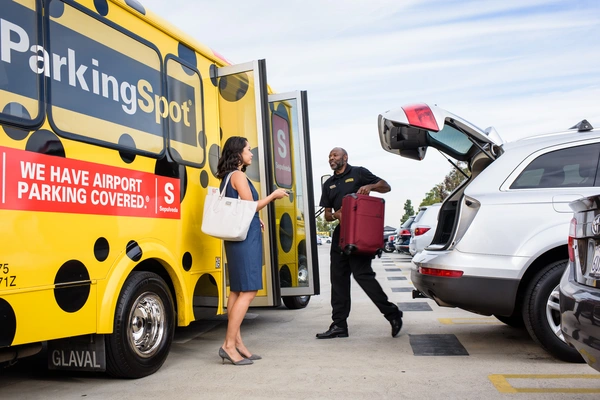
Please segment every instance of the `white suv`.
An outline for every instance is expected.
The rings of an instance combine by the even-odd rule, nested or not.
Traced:
[[[558,359],[573,362],[582,362],[581,356],[565,342],[561,332],[558,286],[568,260],[567,239],[572,212],[568,202],[599,192],[600,130],[594,130],[586,120],[566,132],[540,136],[504,143],[493,128],[482,130],[464,120],[437,107],[420,104],[386,112],[379,116],[379,135],[382,146],[386,151],[417,160],[423,159],[428,147],[433,147],[458,160],[467,162],[472,175],[444,201],[439,213],[437,227],[431,245],[413,258],[412,280],[417,290],[441,306],[456,307],[484,315],[494,315],[501,321],[512,326],[525,325],[533,339]]]
[[[416,216],[410,229],[411,233],[411,238],[409,244],[409,253],[413,256],[431,244],[435,232],[435,228],[437,224],[437,217],[442,203],[438,203],[428,206],[420,207],[419,212]]]

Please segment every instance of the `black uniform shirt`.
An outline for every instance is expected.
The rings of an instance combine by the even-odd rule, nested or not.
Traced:
[[[353,167],[347,164],[345,171],[341,174],[332,176],[323,184],[320,206],[326,208],[331,208],[335,211],[339,210],[342,206],[342,200],[345,195],[357,192],[360,187],[370,184],[375,184],[382,180],[363,167]]]

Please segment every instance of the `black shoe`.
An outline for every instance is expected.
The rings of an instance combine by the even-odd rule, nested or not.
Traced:
[[[343,338],[349,336],[348,332],[348,328],[343,328],[336,325],[332,325],[326,332],[316,334],[316,338],[321,339],[327,339],[339,337]]]
[[[401,311],[400,311],[398,315],[394,318],[390,320],[391,328],[392,326],[392,331],[391,333],[392,337],[396,337],[399,333],[401,329],[402,325],[402,317],[403,315]]]

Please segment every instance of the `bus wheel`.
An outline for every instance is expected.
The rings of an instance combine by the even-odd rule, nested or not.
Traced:
[[[300,309],[305,308],[308,304],[310,300],[310,296],[306,295],[307,296],[283,296],[282,299],[284,303],[288,309]]]
[[[175,314],[172,296],[166,284],[157,274],[149,272],[132,272],[126,281],[121,291],[116,307],[113,333],[106,339],[107,372],[113,376],[125,378],[140,378],[156,372],[163,364],[169,352],[173,337],[175,325]]]

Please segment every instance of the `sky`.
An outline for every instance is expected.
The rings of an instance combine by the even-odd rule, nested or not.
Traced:
[[[392,191],[381,196],[386,200],[386,225],[399,227],[405,201],[410,198],[415,209],[434,185],[441,182],[452,167],[435,149],[430,149],[423,161],[409,160],[383,151],[378,138],[377,118],[380,113],[409,104],[420,103],[435,104],[484,129],[492,125],[506,142],[533,135],[566,130],[585,118],[595,127],[600,127],[600,0],[368,0],[205,1],[201,0],[138,0],[143,5],[236,64],[258,59],[266,59],[268,83],[277,93],[307,89],[314,181],[320,183],[320,176],[332,173],[328,163],[329,150],[338,146],[347,149],[350,164],[363,166],[392,185]],[[317,183],[315,190],[315,204],[319,203],[320,187]]]

